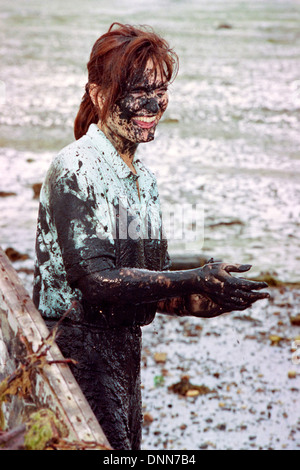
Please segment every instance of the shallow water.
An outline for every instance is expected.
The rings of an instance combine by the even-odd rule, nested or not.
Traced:
[[[122,2],[88,1],[83,7],[80,1],[61,3],[56,0],[45,3],[30,0],[26,2],[1,1],[1,71],[0,164],[1,170],[0,191],[16,191],[16,197],[0,198],[0,242],[3,247],[13,246],[33,258],[37,201],[32,200],[31,184],[42,180],[51,159],[62,147],[73,140],[73,123],[86,81],[86,64],[92,43],[114,21],[151,25],[168,39],[180,57],[180,72],[170,91],[170,105],[154,142],[140,147],[139,152],[148,166],[157,174],[163,206],[168,208],[183,203],[200,205],[204,215],[204,235],[200,229],[193,249],[225,261],[253,263],[253,275],[265,271],[276,271],[281,279],[299,282],[299,205],[300,199],[299,122],[300,90],[299,71],[300,45],[299,22],[300,7],[297,1],[236,1],[189,2],[165,0],[144,4],[131,0],[124,7]],[[176,244],[171,235],[170,250],[181,252],[190,248],[185,242]]]

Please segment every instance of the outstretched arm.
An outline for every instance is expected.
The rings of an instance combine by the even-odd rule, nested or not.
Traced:
[[[233,310],[243,310],[259,299],[266,298],[269,294],[256,291],[266,287],[267,283],[250,281],[240,278],[231,276],[230,272],[244,272],[250,269],[250,265],[230,265],[223,263],[209,263],[201,268],[182,271],[165,271],[161,272],[132,268],[111,269],[90,274],[78,280],[76,286],[82,291],[83,295],[90,304],[98,305],[103,301],[125,304],[132,303],[137,305],[144,303],[165,301],[159,305],[167,313],[181,311],[180,315],[209,316],[214,316]]]

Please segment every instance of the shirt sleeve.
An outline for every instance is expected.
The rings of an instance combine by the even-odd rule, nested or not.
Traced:
[[[107,217],[108,211],[104,193],[101,201],[95,199],[93,184],[85,175],[68,169],[58,168],[51,170],[47,180],[48,187],[46,192],[48,199],[48,206],[53,225],[57,233],[57,239],[62,255],[64,265],[66,270],[68,281],[71,285],[83,277],[94,272],[115,268],[115,250],[114,241],[108,231]]]

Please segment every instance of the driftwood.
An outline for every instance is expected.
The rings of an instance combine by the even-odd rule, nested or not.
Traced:
[[[31,414],[43,410],[48,410],[64,425],[67,431],[63,437],[67,437],[67,443],[74,442],[74,448],[82,448],[82,443],[85,443],[85,448],[111,448],[99,424],[55,342],[45,349],[43,355],[45,362],[40,366],[41,362],[39,357],[39,367],[36,367],[34,378],[30,384],[30,394],[26,393],[10,397],[9,402],[3,404],[3,417],[5,421],[5,427],[0,434],[0,445],[10,441],[10,445],[17,448],[20,444],[24,423]],[[41,350],[41,345],[45,344],[45,338],[49,338],[49,331],[7,257],[0,247],[0,384],[8,376],[12,377],[20,369],[20,365],[28,364],[28,349],[31,350],[31,358]]]

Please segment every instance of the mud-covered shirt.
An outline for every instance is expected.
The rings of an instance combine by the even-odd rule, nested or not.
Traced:
[[[78,307],[71,313],[71,319],[81,321],[91,307],[84,303],[81,291],[75,287],[78,280],[92,273],[123,267],[148,269],[161,271],[169,268],[170,262],[167,250],[167,243],[163,234],[160,204],[156,178],[136,156],[133,162],[137,174],[132,173],[110,142],[95,124],[91,124],[86,135],[64,148],[54,159],[47,173],[40,195],[40,203],[37,227],[35,272],[33,297],[35,304],[43,316],[49,318],[58,318],[66,312],[75,300]],[[111,298],[111,305],[98,305],[96,313],[106,318],[111,315],[134,319],[134,324],[143,325],[153,320],[156,310],[156,304],[127,305],[117,306]]]

